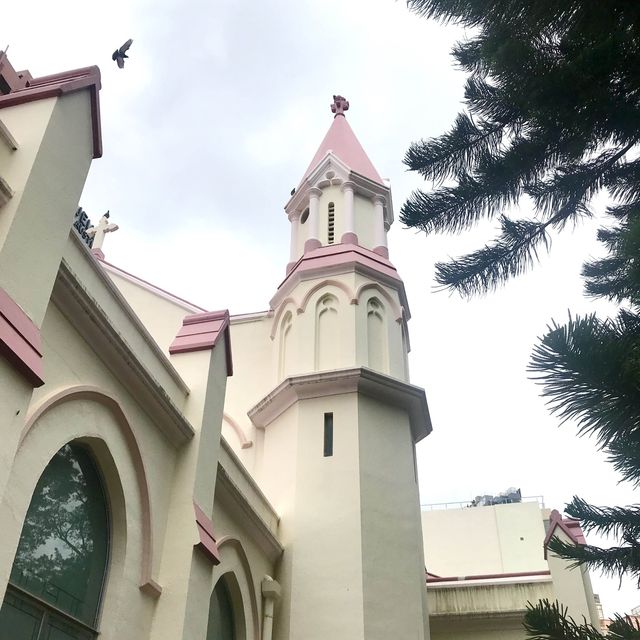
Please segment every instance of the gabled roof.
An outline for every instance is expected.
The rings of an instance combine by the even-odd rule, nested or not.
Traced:
[[[101,87],[100,69],[96,66],[87,67],[35,78],[27,71],[16,72],[4,52],[0,52],[0,109],[45,98],[56,97],[86,88],[91,91],[91,108],[93,135],[93,157],[98,158],[102,156],[102,145],[99,100],[99,91]]]
[[[550,515],[549,526],[543,545],[545,559],[547,556],[547,550],[548,544],[551,539],[556,533],[558,529],[562,530],[575,545],[582,545],[586,544],[586,540],[582,531],[579,520],[571,518],[564,518],[557,510],[553,510]]]
[[[329,152],[336,156],[353,171],[383,186],[383,181],[349,125],[344,114],[341,113],[335,116],[332,124],[319,147],[303,177],[303,182]]]

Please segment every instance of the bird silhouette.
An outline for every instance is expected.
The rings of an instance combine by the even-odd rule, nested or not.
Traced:
[[[129,39],[118,49],[115,50],[112,55],[112,60],[116,61],[118,66],[120,69],[124,68],[125,60],[128,56],[126,54],[131,45],[133,41],[132,39]]]

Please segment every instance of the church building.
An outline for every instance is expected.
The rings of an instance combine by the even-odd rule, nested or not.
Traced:
[[[141,639],[164,640],[347,640],[429,639],[431,610],[434,638],[523,638],[521,589],[537,571],[545,596],[562,598],[576,617],[592,614],[589,575],[544,554],[545,536],[555,532],[584,544],[578,523],[530,507],[501,514],[502,528],[492,529],[488,506],[463,510],[434,524],[436,536],[422,535],[433,515],[421,513],[414,446],[432,431],[425,391],[409,382],[408,362],[410,313],[403,281],[390,260],[386,236],[394,217],[391,190],[374,167],[347,121],[348,101],[334,95],[330,128],[284,208],[291,227],[290,254],[282,258],[283,280],[265,294],[268,311],[238,315],[202,309],[110,263],[103,250],[104,237],[118,227],[106,216],[92,225],[78,204],[91,162],[102,154],[97,66],[36,78],[0,55],[0,422],[3,432],[0,469],[0,640]],[[491,572],[446,563],[460,528],[485,543],[480,554],[527,531],[527,553],[512,545],[508,561],[492,556]]]

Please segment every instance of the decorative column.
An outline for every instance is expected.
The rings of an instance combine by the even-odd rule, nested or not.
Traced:
[[[305,243],[304,250],[305,253],[318,248],[322,246],[319,236],[319,199],[322,192],[319,188],[313,187],[309,190],[309,214],[308,218],[309,232],[308,238]]]
[[[261,589],[264,602],[263,611],[262,640],[272,640],[273,621],[274,613],[274,606],[281,596],[281,587],[279,583],[269,576],[265,576],[261,583]]]
[[[343,205],[344,215],[344,232],[340,241],[345,244],[358,244],[358,238],[355,232],[354,190],[354,183],[347,181],[342,186],[342,191],[344,195]]]
[[[286,273],[289,273],[297,261],[298,257],[298,235],[300,228],[299,220],[300,216],[300,212],[295,212],[288,217],[291,225],[290,240],[290,261],[286,268]]]
[[[386,199],[382,196],[377,195],[373,197],[374,211],[374,223],[375,227],[374,242],[374,252],[388,259],[389,256],[387,244],[387,237],[386,233],[388,229],[384,219],[384,206]]]

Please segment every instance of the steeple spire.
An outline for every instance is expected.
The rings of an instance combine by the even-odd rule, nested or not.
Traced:
[[[291,250],[287,273],[292,269],[300,257],[325,246],[336,244],[361,246],[388,259],[387,232],[393,220],[393,213],[390,188],[383,181],[352,130],[344,114],[350,107],[348,100],[342,95],[334,95],[331,110],[334,115],[333,121],[298,186],[285,208],[291,224]]]
[[[331,153],[340,160],[352,171],[380,185],[385,184],[355,135],[346,118],[345,113],[349,108],[349,102],[343,96],[334,95],[331,110],[335,115],[333,122],[318,149],[304,175],[303,181],[312,172],[328,153]]]

